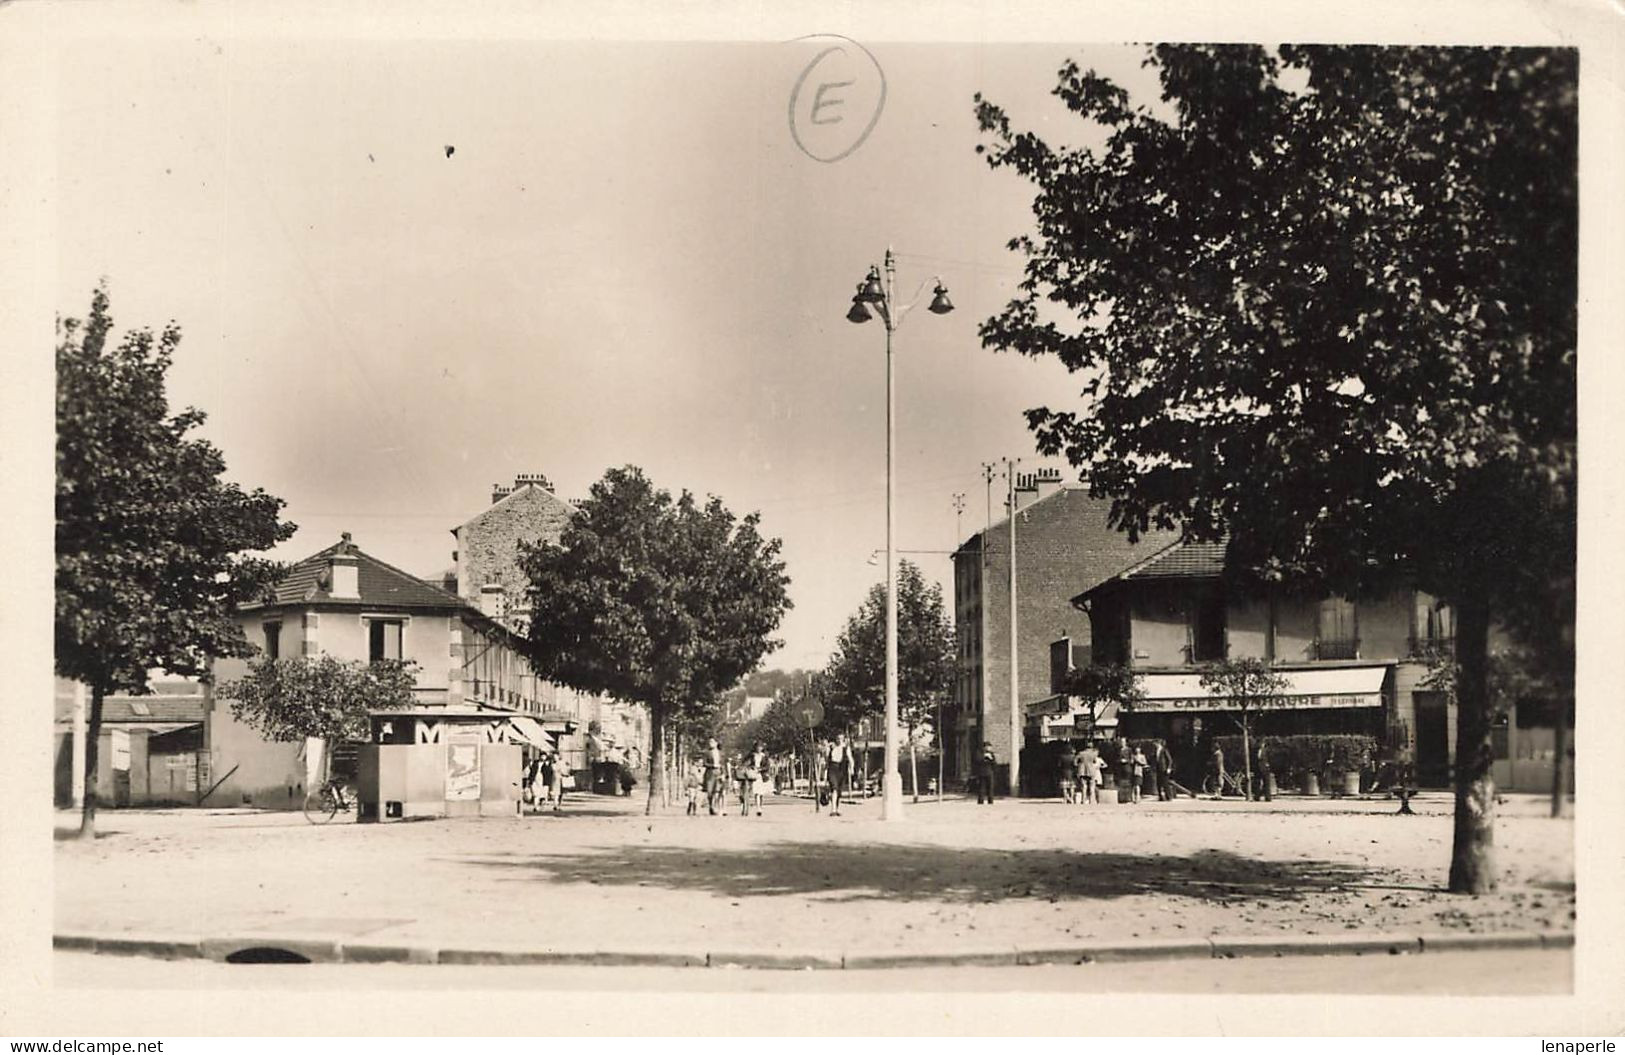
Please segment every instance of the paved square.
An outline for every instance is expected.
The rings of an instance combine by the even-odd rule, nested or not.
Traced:
[[[988,952],[1153,940],[1436,932],[1573,931],[1574,921],[1573,822],[1548,818],[1541,798],[1512,796],[1501,811],[1496,835],[1503,883],[1497,895],[1473,898],[1444,894],[1451,834],[1450,797],[1440,794],[1419,798],[1420,816],[1399,817],[1391,800],[1281,800],[1266,804],[1201,801],[1068,807],[1056,801],[1002,801],[988,808],[960,799],[911,805],[902,824],[880,823],[878,801],[854,806],[836,820],[793,798],[771,801],[764,817],[641,816],[642,799],[577,798],[557,816],[372,825],[309,826],[300,815],[243,811],[105,812],[95,844],[57,843],[56,928],[59,933],[122,931],[197,936],[268,931],[307,934],[323,919],[333,937],[436,944],[440,947],[826,956]]]

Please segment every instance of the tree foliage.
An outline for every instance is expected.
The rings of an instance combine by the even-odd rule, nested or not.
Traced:
[[[206,441],[189,435],[206,417],[192,407],[171,415],[164,382],[182,335],[173,321],[156,335],[149,329],[132,330],[110,345],[113,325],[106,288],[97,288],[87,318],[59,320],[55,356],[57,377],[55,663],[57,674],[86,683],[91,695],[83,832],[93,833],[96,759],[102,700],[108,692],[145,693],[151,669],[182,675],[206,674],[211,656],[248,656],[254,651],[235,620],[237,604],[258,597],[278,575],[279,565],[252,555],[292,536],[294,525],[279,520],[282,501],[257,489],[249,493],[220,478],[226,467],[221,452]]]
[[[268,740],[286,742],[313,737],[328,740],[368,740],[370,733],[369,714],[374,711],[405,708],[412,704],[417,664],[410,661],[343,661],[324,655],[273,660],[263,657],[250,664],[247,676],[219,685],[218,694],[229,701],[232,716],[257,728]]]
[[[1141,674],[1125,664],[1107,663],[1091,663],[1079,668],[1070,668],[1061,687],[1064,693],[1081,701],[1088,709],[1091,734],[1100,715],[1100,708],[1110,702],[1116,702],[1126,710],[1130,710],[1145,698]]]
[[[526,650],[539,675],[582,691],[608,694],[649,706],[654,733],[651,757],[650,804],[663,793],[664,731],[675,726],[698,729],[714,724],[719,698],[778,644],[771,637],[790,605],[780,541],[761,537],[757,514],[736,518],[715,496],[702,504],[686,491],[676,499],[653,485],[638,468],[610,469],[578,508],[558,542],[525,546],[521,558],[532,608]]]
[[[911,732],[931,723],[934,707],[951,691],[956,669],[954,632],[944,604],[940,585],[926,582],[916,565],[904,559],[898,566],[898,721]],[[858,610],[848,619],[825,672],[821,687],[826,709],[826,722],[837,728],[883,712],[885,678],[886,590],[884,582],[874,585]]]
[[[1264,660],[1254,657],[1241,657],[1208,664],[1203,669],[1200,679],[1200,686],[1211,695],[1226,698],[1239,712],[1254,712],[1282,704],[1285,699],[1284,694],[1291,684],[1289,679]]]
[[[1033,181],[1035,231],[1010,243],[1027,257],[1019,295],[980,331],[987,347],[1058,358],[1080,378],[1082,407],[1029,411],[1041,451],[1066,454],[1131,535],[1156,525],[1212,540],[1228,534],[1231,570],[1351,597],[1409,584],[1449,601],[1459,614],[1462,718],[1457,753],[1457,835],[1451,889],[1492,889],[1490,756],[1483,662],[1491,611],[1562,668],[1572,666],[1576,510],[1577,52],[1571,49],[1342,47],[1156,46],[1146,58],[1161,79],[1161,103],[1137,104],[1122,87],[1068,62],[1054,93],[1099,134],[1097,146],[1053,147],[978,96],[988,161]]]

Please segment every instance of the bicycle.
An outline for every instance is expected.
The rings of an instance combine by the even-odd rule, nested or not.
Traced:
[[[1204,776],[1201,787],[1202,794],[1221,798],[1228,793],[1243,798],[1247,798],[1245,778],[1242,773],[1227,772],[1220,774],[1210,772]]]
[[[341,778],[331,778],[318,789],[312,790],[306,797],[303,804],[303,813],[308,822],[315,824],[325,824],[330,822],[340,813],[353,813],[356,803],[346,795],[346,782]]]

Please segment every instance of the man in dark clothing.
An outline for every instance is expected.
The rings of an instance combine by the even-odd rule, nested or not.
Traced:
[[[984,741],[975,766],[975,780],[979,804],[993,802],[993,793],[996,758],[991,743]]]
[[[1156,774],[1158,801],[1172,801],[1174,797],[1174,784],[1173,780],[1174,760],[1172,755],[1165,743],[1159,742],[1155,748],[1154,761],[1154,770]]]

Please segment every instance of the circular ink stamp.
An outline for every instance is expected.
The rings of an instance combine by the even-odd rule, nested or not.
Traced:
[[[796,80],[789,99],[788,113],[790,133],[799,149],[814,160],[826,163],[836,162],[854,153],[872,132],[880,118],[886,99],[886,79],[878,62],[866,48],[849,38],[826,34],[800,38],[794,43],[813,46],[812,54]]]

